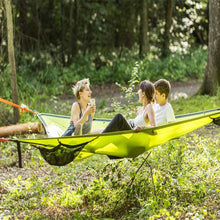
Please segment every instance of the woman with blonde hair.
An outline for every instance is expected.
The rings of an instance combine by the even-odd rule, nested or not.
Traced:
[[[90,88],[90,84],[89,79],[84,79],[79,81],[78,81],[74,87],[73,85],[73,92],[76,97],[78,101],[73,103],[72,105],[71,112],[71,119],[70,124],[68,128],[62,136],[67,136],[76,135],[87,134],[91,132],[92,124],[92,123],[96,109],[96,107],[95,103],[91,103],[91,96],[92,92]]]

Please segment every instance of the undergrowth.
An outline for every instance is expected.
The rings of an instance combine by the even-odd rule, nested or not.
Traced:
[[[41,156],[39,151],[28,145],[22,145],[23,169],[18,169],[17,146],[10,142],[6,143],[0,142],[0,219],[111,219],[187,219],[219,219],[220,195],[220,153],[219,126],[210,124],[180,138],[154,148],[134,159],[111,160],[106,156],[96,155],[78,162],[73,162],[63,167],[57,167],[48,165]],[[215,108],[220,106],[220,89],[216,97],[203,96],[197,96],[170,101],[176,115]],[[22,93],[23,101],[33,109],[39,109],[44,112],[64,114],[69,103],[61,103],[57,95],[52,96],[48,99],[47,93],[37,97],[33,95],[28,98]],[[119,81],[119,86],[124,92],[128,103],[123,104],[115,102],[113,106],[115,111],[130,112],[137,106],[132,103],[134,95],[134,87],[141,79],[142,67],[143,63],[138,62],[133,69],[127,87],[122,86]],[[1,121],[6,122],[12,112],[11,107],[1,109]],[[27,113],[21,115],[21,122],[38,120],[31,115]],[[112,117],[115,113],[103,113],[100,117]],[[35,135],[31,135],[26,137],[34,139]],[[41,89],[36,85],[33,90]],[[33,93],[28,90],[27,94]]]
[[[24,100],[30,97],[40,98],[39,102],[50,96],[69,95],[73,93],[69,88],[80,79],[85,78],[90,78],[91,84],[94,85],[100,85],[109,84],[117,82],[121,84],[127,84],[131,76],[131,71],[137,61],[140,65],[139,80],[147,79],[153,81],[154,81],[160,78],[165,78],[171,81],[186,81],[191,78],[201,80],[204,75],[207,56],[207,50],[200,48],[197,49],[191,50],[184,54],[175,53],[170,55],[166,58],[161,58],[154,54],[149,53],[145,58],[141,59],[139,57],[134,51],[124,50],[123,54],[120,54],[120,51],[98,55],[99,63],[97,67],[97,54],[91,54],[86,56],[80,55],[76,56],[70,66],[64,67],[56,61],[51,60],[51,57],[43,54],[40,58],[36,59],[33,54],[24,54],[21,58],[17,70],[17,76],[18,88],[20,100]],[[0,73],[1,76],[0,81],[2,87],[0,91],[0,96],[9,100],[11,96],[10,89],[10,74],[9,67],[5,64]]]
[[[204,138],[195,132],[191,134],[157,147],[135,159],[109,160],[107,157],[98,155],[77,163],[72,163],[64,167],[56,167],[50,166],[43,161],[38,151],[34,151],[25,149],[25,165],[23,169],[15,168],[10,167],[10,163],[4,164],[5,170],[1,165],[1,172],[2,174],[0,186],[1,197],[0,202],[1,218],[6,219],[16,218],[21,219],[98,219],[106,218],[115,219],[218,219],[219,215],[220,195],[220,184],[219,161],[220,157],[219,140],[211,140],[211,138],[204,135]],[[1,145],[1,152],[11,158],[16,153],[16,149],[7,145]],[[1,161],[6,160],[1,157]]]
[[[220,195],[220,153],[219,128],[215,125],[208,125],[180,138],[156,147],[134,159],[109,160],[106,156],[97,155],[78,162],[73,162],[63,167],[57,167],[51,166],[44,161],[39,152],[26,144],[22,148],[24,168],[19,169],[17,163],[17,146],[10,143],[0,143],[0,214],[0,219],[119,219],[219,219]],[[217,97],[197,96],[186,99],[172,100],[171,103],[176,114],[192,112],[214,108],[220,106],[220,92]],[[53,99],[46,104],[56,106],[57,100]],[[45,103],[39,106],[49,109]],[[139,70],[137,66],[133,73]],[[130,81],[130,88],[134,84]]]

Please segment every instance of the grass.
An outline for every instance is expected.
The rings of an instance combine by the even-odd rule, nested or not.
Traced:
[[[10,143],[0,143],[0,219],[118,219],[219,219],[220,195],[220,153],[219,126],[210,124],[178,139],[157,147],[134,159],[110,160],[105,156],[96,155],[79,162],[73,162],[63,167],[57,167],[51,166],[44,161],[39,152],[28,145],[22,145],[24,168],[19,169],[17,165],[17,150],[15,145]],[[199,96],[170,101],[176,114],[181,114],[215,108],[220,106],[220,92],[217,97]],[[46,110],[50,110],[49,103],[57,103],[57,99],[51,99],[48,103],[39,105]],[[105,113],[104,117],[113,117]],[[147,156],[147,161],[141,166]]]

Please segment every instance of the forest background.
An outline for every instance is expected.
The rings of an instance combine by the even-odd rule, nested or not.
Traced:
[[[89,78],[93,87],[99,86],[101,92],[110,85],[117,83],[128,87],[144,79],[154,81],[160,78],[167,78],[171,83],[192,81],[202,83],[206,72],[210,27],[210,8],[208,0],[104,0],[36,0],[13,0],[12,5],[13,26],[18,98],[19,103],[25,103],[33,109],[43,112],[69,115],[71,104],[63,97],[72,97],[71,85],[83,78]],[[135,172],[142,163],[144,158],[140,157],[135,160],[109,161],[103,156],[96,156],[81,163],[72,163],[65,167],[58,168],[50,166],[44,162],[38,151],[25,146],[23,171],[16,168],[17,160],[16,146],[8,144],[1,144],[0,166],[1,170],[0,199],[0,218],[9,218],[88,219],[97,218],[136,219],[141,218],[158,219],[162,218],[173,219],[213,219],[220,218],[219,191],[219,130],[214,125],[193,134],[171,142],[152,151],[141,173]],[[10,68],[8,61],[7,22],[4,2],[0,0],[0,97],[10,100],[12,96]],[[214,96],[196,96],[186,100],[171,101],[176,114],[202,110],[219,106],[219,88]],[[13,111],[11,107],[0,104],[0,126],[13,123]],[[106,102],[103,98],[97,105],[99,116],[110,117],[116,112],[105,111]],[[22,114],[19,122],[25,122],[35,120],[33,116]],[[118,104],[117,108],[125,112],[125,106]],[[216,0],[212,0],[214,6],[218,4]]]
[[[199,1],[174,1],[170,0],[162,1],[145,1],[118,0],[100,1],[85,0],[65,1],[47,0],[31,1],[12,1],[14,30],[15,59],[16,63],[19,96],[21,100],[34,94],[51,95],[71,94],[71,87],[77,80],[88,77],[92,85],[117,83],[127,84],[131,77],[131,71],[137,61],[140,65],[139,80],[148,79],[153,81],[163,77],[171,81],[186,81],[191,78],[201,80],[204,75],[207,58],[209,8],[207,0]],[[1,97],[10,98],[10,70],[8,65],[6,17],[2,1],[0,15],[1,22],[0,37],[0,58],[1,82],[2,88]]]

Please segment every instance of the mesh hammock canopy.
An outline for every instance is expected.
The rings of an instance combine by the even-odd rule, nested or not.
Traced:
[[[43,113],[39,113],[38,116],[44,126],[45,130],[48,135],[48,138],[33,139],[23,139],[15,140],[21,143],[27,143],[39,149],[44,159],[51,165],[62,166],[74,161],[80,160],[88,157],[94,154],[100,154],[118,158],[134,158],[154,147],[186,134],[196,129],[213,122],[219,125],[220,123],[220,108],[206,111],[188,114],[176,116],[176,122],[170,124],[144,129],[137,133],[134,130],[114,132],[99,134],[93,134],[78,136],[61,137],[61,136],[69,125],[70,117]],[[98,129],[106,127],[110,120],[106,119],[94,119],[92,130]]]

